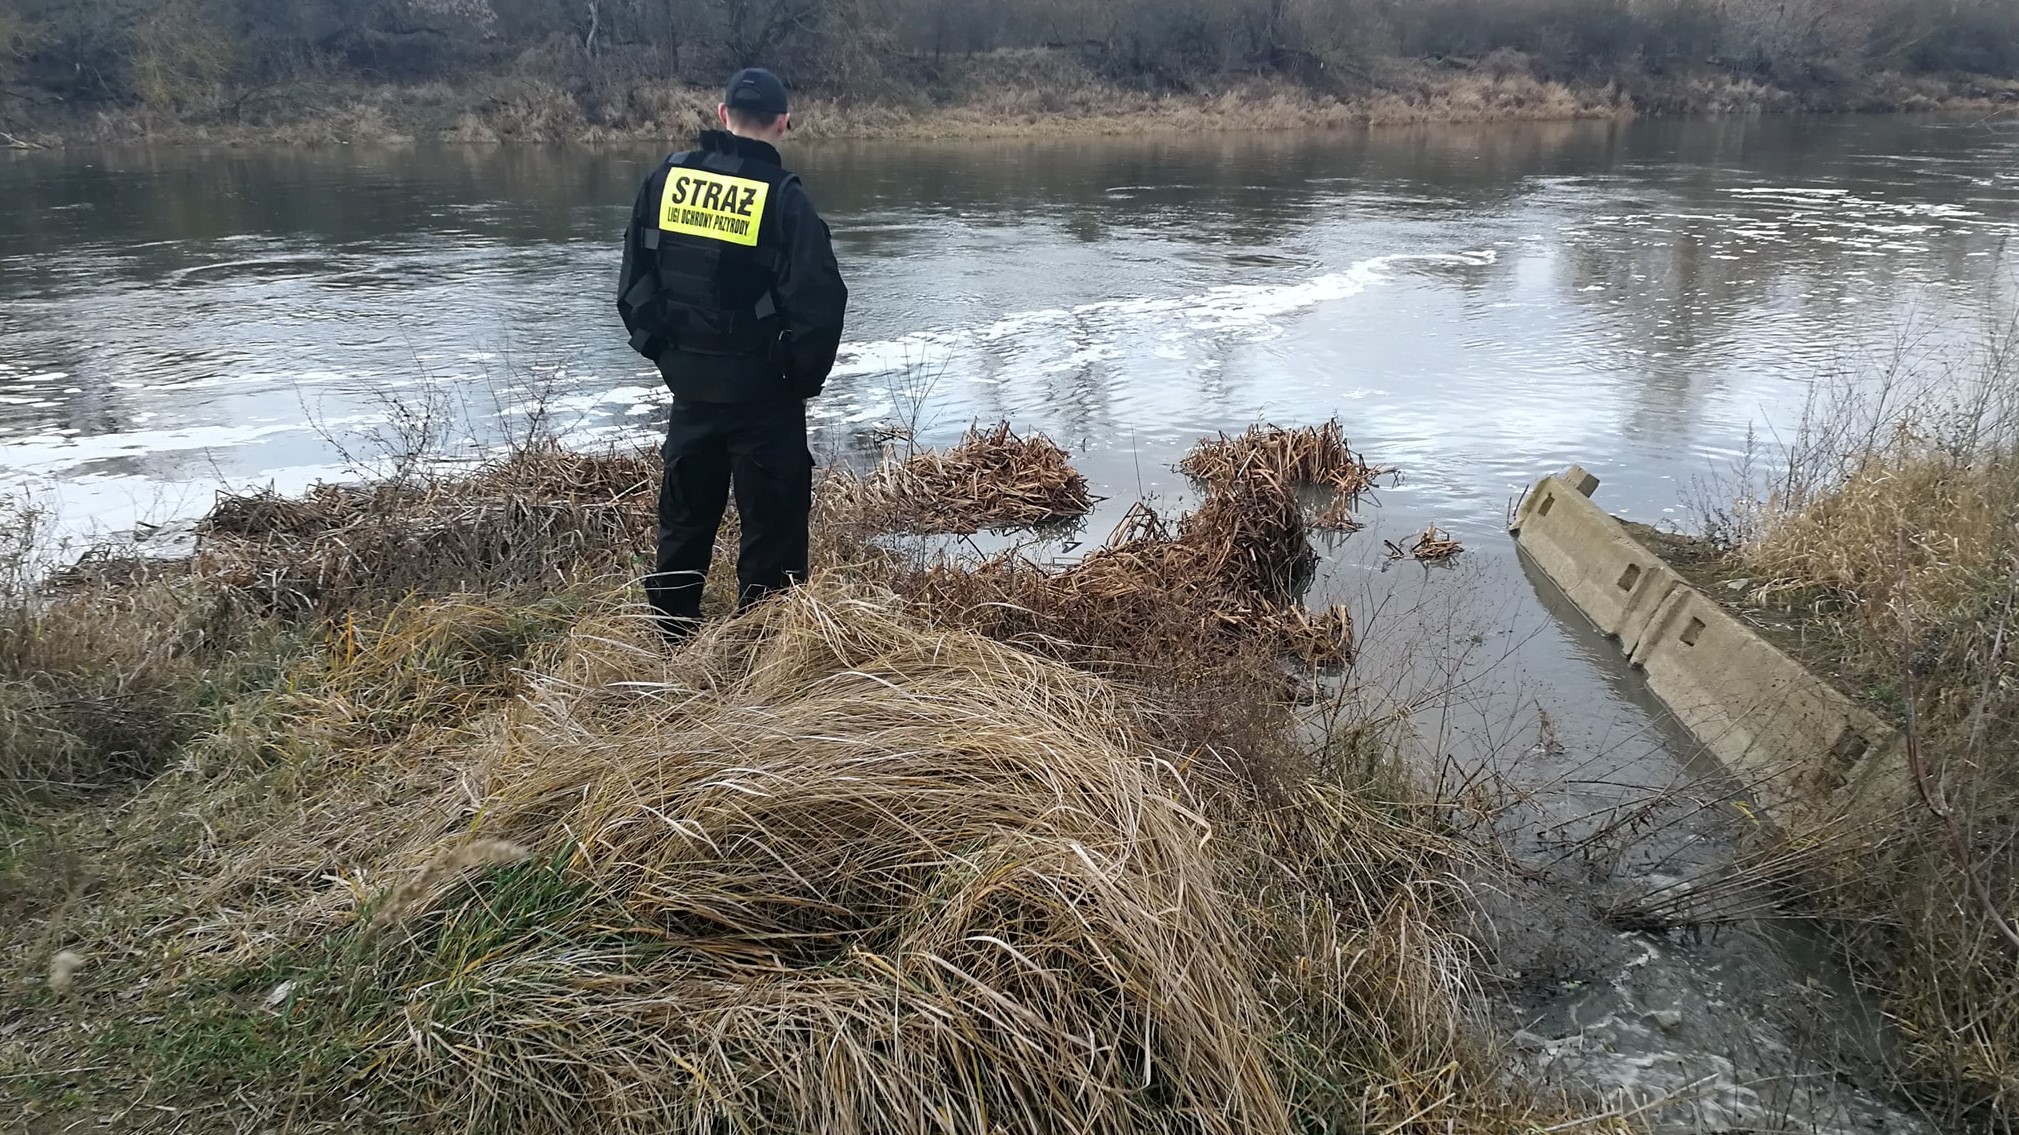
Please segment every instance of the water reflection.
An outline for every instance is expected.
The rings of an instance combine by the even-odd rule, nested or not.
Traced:
[[[1625,467],[1640,506],[1682,466],[1735,448],[1746,422],[1792,404],[1800,384],[1906,316],[1962,334],[2007,270],[1997,251],[2019,217],[2011,135],[1932,120],[1786,119],[1470,126],[1332,133],[807,147],[795,155],[834,227],[857,294],[846,367],[823,411],[839,422],[874,419],[926,378],[942,435],[977,417],[1011,416],[1094,446],[1128,443],[1161,462],[1192,433],[1266,415],[1305,421],[1344,412],[1367,442],[1496,488],[1562,458]],[[0,196],[19,205],[0,225],[0,438],[14,439],[0,472],[58,483],[100,459],[76,438],[133,431],[152,454],[201,451],[215,477],[257,477],[276,444],[233,445],[230,428],[293,430],[288,465],[329,464],[335,456],[303,422],[308,404],[341,421],[373,414],[359,390],[494,386],[524,365],[565,366],[584,428],[623,432],[648,419],[654,378],[621,347],[606,297],[617,231],[653,149],[543,147],[334,148],[314,150],[123,150],[11,155],[0,163]]]

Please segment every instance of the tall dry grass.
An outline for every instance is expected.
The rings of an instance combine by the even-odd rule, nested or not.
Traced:
[[[1473,1031],[1469,949],[1448,920],[1458,851],[1369,785],[1309,784],[1286,804],[1266,805],[1212,752],[1165,750],[1136,696],[1112,680],[933,622],[890,593],[825,579],[666,656],[619,597],[591,598],[563,637],[481,675],[455,643],[483,615],[468,598],[401,606],[382,627],[330,638],[293,668],[250,736],[224,729],[121,810],[97,854],[106,889],[45,938],[33,917],[13,932],[96,959],[68,993],[94,1030],[2,1083],[46,1116],[88,1066],[99,1088],[225,1131],[402,1121],[478,1132],[725,1125],[758,1130],[1283,1130],[1291,1123],[1413,1131],[1514,1130],[1548,1112],[1504,1089]]]
[[[1232,804],[1236,770],[1160,747],[1133,696],[1110,680],[930,621],[900,597],[827,579],[705,634],[682,656],[664,657],[619,609],[591,615],[552,657],[522,706],[481,726],[481,741],[457,750],[475,819],[447,838],[421,842],[439,797],[382,816],[374,846],[399,849],[346,872],[357,902],[296,926],[297,951],[263,967],[260,981],[288,987],[297,1045],[343,1058],[317,1082],[348,1078],[375,1114],[448,1113],[467,1131],[694,1129],[897,1131],[1529,1130],[1562,1117],[1506,1088],[1474,1028],[1470,946],[1453,930],[1459,848],[1428,831],[1427,817],[1364,785],[1310,784],[1284,805]]]
[[[1943,1108],[1951,1122],[2004,1131],[2019,1125],[2019,492],[2019,343],[2008,326],[1986,336],[1972,370],[1928,378],[1905,368],[1819,395],[1780,465],[1722,518],[1756,599],[1799,618],[1817,653],[1832,657],[1846,684],[1904,727],[1911,794],[1903,813],[1874,829],[1857,831],[1820,872],[1817,903],[1853,929],[1861,971],[1880,990],[1904,1040],[1900,1076],[1905,1085]]]
[[[1222,623],[1169,623],[1168,657],[1197,659],[1185,683],[1067,650],[1048,637],[977,632],[955,609],[891,590],[908,577],[844,530],[822,535],[841,571],[664,654],[635,606],[621,551],[642,518],[627,454],[599,463],[534,452],[429,485],[224,502],[177,578],[98,570],[73,581],[75,605],[35,607],[42,639],[86,648],[97,624],[206,675],[268,633],[291,643],[260,679],[229,690],[142,780],[102,806],[39,813],[49,850],[18,844],[0,859],[0,954],[27,997],[5,1011],[0,1097],[33,1123],[172,1114],[189,1129],[303,1131],[377,1125],[483,1132],[600,1128],[867,1131],[1531,1130],[1563,1117],[1508,1086],[1478,1037],[1469,949],[1453,918],[1461,853],[1398,781],[1326,778],[1285,698],[1280,650],[1232,648]],[[1190,571],[1233,619],[1294,609],[1294,566],[1309,554],[1297,506],[1250,501],[1126,536],[1090,580]],[[221,598],[239,621],[218,650],[157,639]],[[1094,604],[1076,616],[1087,641],[1126,643],[1132,607]],[[56,956],[83,958],[58,1003],[42,976]],[[141,622],[122,601],[179,613]]]
[[[397,950],[404,1012],[371,1046],[377,1073],[414,1098],[454,1099],[480,1129],[524,1131],[711,1129],[925,1132],[952,1126],[1012,1131],[1288,1131],[1288,1112],[1268,1065],[1269,1038],[1208,845],[1212,834],[1172,757],[1139,742],[1113,686],[1071,668],[919,620],[898,600],[812,586],[711,632],[676,660],[625,645],[617,628],[588,626],[487,753],[479,834],[524,846],[584,889],[526,933],[443,959],[444,932],[478,914],[483,892],[460,884],[405,917],[411,943]]]
[[[287,645],[231,600],[190,577],[182,564],[88,558],[52,580],[36,540],[42,518],[31,509],[17,506],[0,512],[0,810],[74,801],[160,769],[180,745],[198,734],[216,706],[271,673]]]
[[[206,577],[258,599],[273,610],[332,614],[371,607],[413,593],[559,589],[584,576],[627,570],[636,565],[656,519],[657,461],[643,449],[580,455],[545,442],[526,446],[464,473],[402,478],[371,485],[320,484],[296,499],[265,492],[223,495],[199,527],[195,569]]]

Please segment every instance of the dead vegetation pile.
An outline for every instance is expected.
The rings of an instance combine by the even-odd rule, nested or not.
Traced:
[[[1298,599],[1316,561],[1301,506],[1289,494],[1218,492],[1172,526],[1146,505],[1135,505],[1103,545],[1070,567],[1039,564],[1015,549],[976,563],[945,561],[897,577],[897,587],[938,613],[999,639],[1067,658],[1142,670],[1197,669],[1232,655],[1237,644],[1259,644],[1267,655],[1324,667],[1345,666],[1353,657],[1352,621],[1343,607],[1312,613]]]
[[[1422,562],[1434,562],[1450,559],[1463,551],[1463,545],[1433,523],[1410,541],[1406,546],[1392,541],[1384,541],[1391,559],[1412,558]]]
[[[199,528],[198,572],[278,610],[335,613],[413,592],[430,594],[558,587],[580,578],[630,568],[650,543],[659,473],[656,458],[645,450],[584,454],[538,445],[481,465],[464,476],[439,475],[367,485],[319,484],[298,498],[267,491],[243,495],[223,494]]]
[[[1014,548],[974,563],[953,558],[888,572],[888,583],[946,619],[1050,656],[1190,682],[1227,664],[1250,669],[1271,659],[1319,667],[1343,667],[1353,661],[1353,623],[1344,608],[1312,612],[1300,600],[1317,558],[1308,538],[1312,526],[1297,491],[1318,484],[1338,494],[1325,514],[1340,513],[1383,473],[1352,454],[1336,421],[1324,427],[1288,430],[1258,428],[1240,437],[1201,442],[1180,467],[1210,487],[1201,506],[1172,523],[1141,502],[1132,507],[1102,546],[1067,567],[1038,562]],[[1015,441],[1005,428],[969,441]],[[976,494],[961,489],[954,499],[970,501]]]
[[[971,534],[989,529],[1034,528],[1074,521],[1085,515],[1094,503],[1087,480],[1071,465],[1069,455],[1046,436],[1019,437],[1006,421],[992,428],[973,427],[952,449],[914,453],[902,459],[887,459],[866,477],[836,479],[826,489],[835,497],[830,506],[884,532],[922,534]]]
[[[1361,526],[1351,511],[1394,469],[1372,465],[1353,452],[1337,419],[1315,427],[1286,428],[1257,424],[1242,434],[1202,440],[1179,462],[1178,469],[1215,493],[1290,494],[1300,490],[1317,490],[1330,496],[1311,522],[1320,529],[1356,530]]]

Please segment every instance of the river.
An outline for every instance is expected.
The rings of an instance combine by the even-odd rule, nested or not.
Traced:
[[[1688,487],[1788,435],[1818,381],[1903,359],[1927,369],[1956,359],[2012,297],[2005,245],[2019,228],[2019,123],[1944,118],[1788,118],[1435,127],[1336,133],[792,147],[789,154],[830,223],[854,299],[841,365],[814,413],[828,454],[860,451],[872,426],[902,418],[935,445],[998,418],[1058,438],[1109,499],[1088,527],[1097,536],[1135,498],[1183,508],[1189,489],[1169,467],[1198,436],[1263,420],[1289,425],[1341,418],[1358,449],[1403,471],[1358,534],[1330,541],[1315,598],[1353,605],[1368,643],[1369,680],[1441,695],[1416,724],[1425,753],[1504,776],[1496,792],[1528,801],[1518,851],[1531,867],[1551,865],[1554,828],[1585,836],[1642,807],[1648,819],[1584,880],[1597,894],[1714,872],[1740,838],[1721,786],[1605,644],[1525,571],[1503,530],[1509,505],[1536,476],[1576,461],[1604,479],[1600,502],[1627,517],[1689,524]],[[582,446],[651,435],[664,409],[656,374],[626,350],[611,304],[619,230],[656,151],[642,148],[80,149],[0,156],[0,490],[44,507],[73,548],[109,534],[171,540],[220,488],[344,477],[413,444],[479,450],[538,417]],[[1494,930],[1498,1011],[1532,1069],[1573,1086],[1664,1103],[1651,1114],[1681,1128],[1908,1131],[1922,1126],[1857,1083],[1871,1026],[1829,961],[1775,922],[1743,923],[1701,940],[1610,931],[1579,901],[1543,889],[1507,900]],[[1435,522],[1468,547],[1451,568],[1389,565],[1382,549]]]

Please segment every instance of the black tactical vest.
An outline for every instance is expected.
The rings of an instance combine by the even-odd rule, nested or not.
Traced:
[[[708,150],[695,150],[669,157],[659,193],[657,227],[645,232],[646,247],[656,247],[656,310],[648,316],[656,331],[675,350],[711,355],[764,355],[772,350],[781,330],[772,290],[784,261],[780,195],[798,178],[775,165]]]

